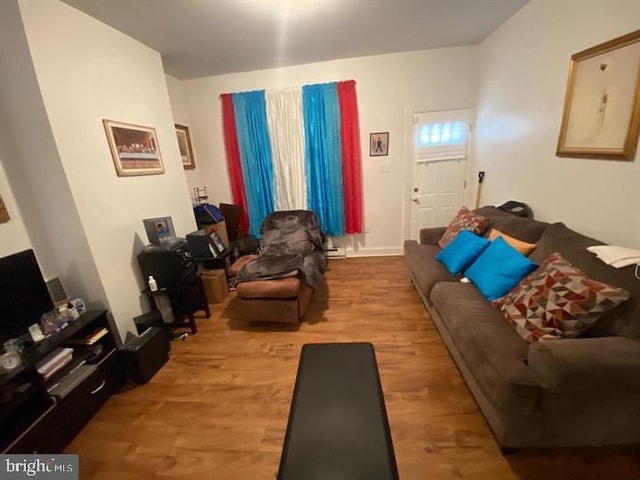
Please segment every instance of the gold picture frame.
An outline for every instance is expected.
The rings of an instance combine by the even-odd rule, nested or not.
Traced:
[[[640,127],[640,29],[625,35],[595,46],[572,55],[570,63],[562,122],[556,152],[557,156],[622,160],[634,160],[636,152]]]
[[[159,150],[156,132],[154,128],[103,119],[103,123],[107,136],[113,160],[118,176],[130,176],[164,174],[164,168]]]
[[[0,197],[0,223],[5,223],[9,221],[10,220],[10,216],[7,209],[1,196]]]
[[[183,166],[184,169],[195,169],[195,162],[189,130],[188,126],[176,124],[174,124],[175,126],[178,143]]]

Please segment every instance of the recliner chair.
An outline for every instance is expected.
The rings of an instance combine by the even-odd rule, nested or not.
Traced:
[[[237,291],[237,305],[241,317],[248,321],[260,321],[298,324],[308,308],[312,294],[319,284],[326,269],[323,247],[325,240],[325,235],[314,212],[301,210],[274,212],[268,215],[263,222],[260,230],[262,237],[260,254],[241,257],[231,266],[230,274],[236,276],[234,281]]]

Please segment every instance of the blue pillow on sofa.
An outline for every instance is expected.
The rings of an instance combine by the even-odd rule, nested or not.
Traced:
[[[475,234],[468,230],[463,230],[436,255],[436,259],[442,263],[446,267],[450,274],[455,275],[463,272],[482,252],[489,245],[490,241]]]
[[[517,285],[523,278],[537,269],[538,265],[524,256],[508,244],[502,237],[498,237],[489,245],[471,266],[466,270],[465,275],[469,280],[475,284],[485,298],[490,302],[505,295]]]

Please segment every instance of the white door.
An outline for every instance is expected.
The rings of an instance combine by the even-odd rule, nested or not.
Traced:
[[[465,176],[466,160],[461,159],[414,163],[413,184],[411,194],[411,239],[419,240],[419,229],[430,227],[447,226],[464,202]]]

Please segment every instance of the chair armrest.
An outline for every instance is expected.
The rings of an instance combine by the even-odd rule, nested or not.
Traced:
[[[431,228],[425,228],[420,230],[420,245],[436,245],[446,230],[446,227],[435,227]]]
[[[612,395],[623,386],[636,388],[640,386],[640,342],[626,337],[601,337],[599,338],[579,338],[544,341],[530,345],[528,352],[528,364],[534,375],[546,389],[559,393],[567,391],[610,391]]]

